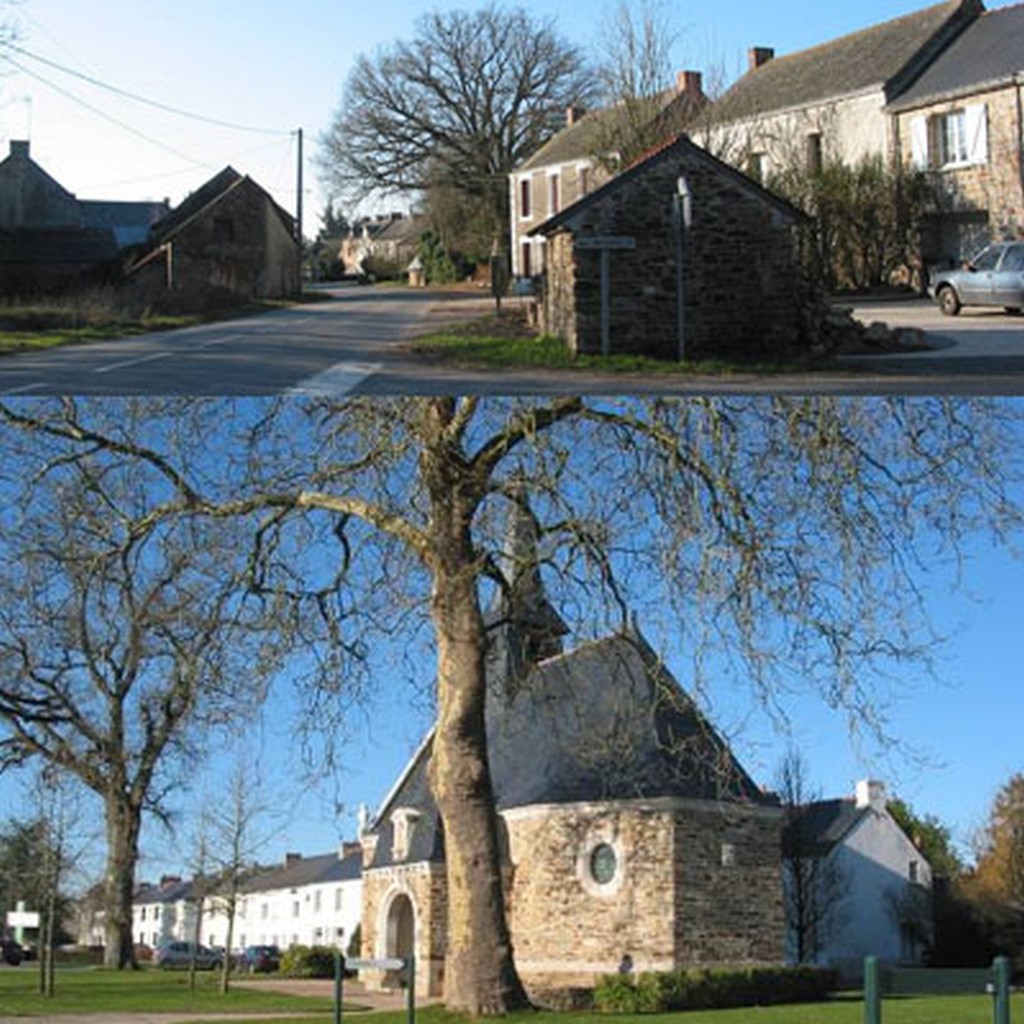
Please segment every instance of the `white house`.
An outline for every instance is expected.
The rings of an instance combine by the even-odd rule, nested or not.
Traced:
[[[232,944],[236,950],[254,944],[271,944],[286,948],[297,945],[328,945],[347,948],[362,915],[362,856],[359,844],[342,844],[337,852],[307,857],[289,853],[279,867],[260,870],[245,881],[237,907]],[[155,947],[164,941],[193,939],[198,892],[193,882],[167,876],[157,885],[142,885],[133,900],[133,936],[139,944]],[[215,895],[205,897],[198,941],[211,946],[227,946],[228,918],[224,902]]]
[[[865,780],[857,784],[854,798],[815,802],[792,810],[784,836],[784,892],[787,914],[787,958],[836,967],[844,978],[857,978],[867,954],[888,963],[920,964],[933,937],[931,909],[932,872],[929,863],[888,811],[885,785],[881,782]],[[797,908],[802,898],[803,914]]]

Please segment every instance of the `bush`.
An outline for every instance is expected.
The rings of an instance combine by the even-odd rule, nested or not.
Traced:
[[[324,946],[293,946],[282,954],[280,970],[283,975],[295,978],[333,978],[335,973],[335,949]]]
[[[835,989],[837,979],[834,971],[805,967],[779,968],[733,968],[693,969],[669,973],[645,973],[637,976],[622,974],[601,977],[595,989],[595,1005],[598,1010],[609,1013],[655,1013],[678,1010],[719,1009],[748,1006],[820,1001]]]

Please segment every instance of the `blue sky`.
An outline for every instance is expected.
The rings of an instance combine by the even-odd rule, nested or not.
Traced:
[[[8,66],[0,81],[0,152],[6,152],[9,139],[31,137],[34,157],[62,184],[81,198],[180,199],[229,162],[259,180],[290,211],[295,206],[296,128],[305,129],[308,158],[338,105],[351,65],[357,56],[412,34],[417,17],[438,6],[425,0],[297,0],[284,6],[275,0],[180,0],[147,4],[144,10],[127,0],[18,0],[12,9],[23,33],[21,45],[34,54],[130,92],[222,121],[262,129],[271,135],[214,128],[130,102],[23,57],[17,59],[51,85]],[[667,5],[678,39],[673,56],[677,68],[720,68],[732,79],[742,71],[748,47],[765,44],[784,54],[925,6],[912,0],[866,0],[862,3],[767,4],[760,0],[724,0],[716,5]],[[565,38],[594,53],[603,17],[615,7],[614,0],[524,0],[525,10],[553,22]],[[308,226],[325,202],[311,165],[307,169]],[[74,100],[96,107],[122,123],[113,124]],[[476,1],[442,5],[475,9]]]

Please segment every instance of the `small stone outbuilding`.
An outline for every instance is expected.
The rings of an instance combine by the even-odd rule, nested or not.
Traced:
[[[517,970],[533,994],[587,984],[627,963],[636,971],[669,970],[691,965],[779,963],[784,955],[780,846],[782,814],[778,801],[753,783],[719,735],[633,627],[574,647],[564,645],[566,626],[545,596],[528,516],[514,526],[512,548],[502,569],[510,585],[490,609],[486,720],[489,762],[503,841],[504,892]],[[361,835],[364,850],[362,952],[367,958],[416,956],[418,992],[441,995],[444,987],[448,902],[443,825],[429,783],[433,736],[429,735]],[[387,984],[395,979],[370,970],[361,976],[368,984]]]
[[[640,354],[665,359],[773,360],[791,354],[810,342],[803,315],[806,293],[800,262],[798,227],[807,219],[801,211],[697,146],[683,134],[640,161],[602,187],[532,230],[547,241],[547,259],[541,311],[541,329],[563,337],[573,351],[582,354]]]

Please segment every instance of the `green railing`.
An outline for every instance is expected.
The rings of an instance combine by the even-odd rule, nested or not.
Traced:
[[[1004,957],[997,958],[989,969],[937,969],[892,967],[880,964],[876,957],[867,957],[864,966],[864,1024],[882,1024],[882,1000],[885,996],[900,995],[990,994],[993,999],[993,1024],[1010,1024],[1009,982],[1010,978],[1009,961]]]

